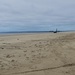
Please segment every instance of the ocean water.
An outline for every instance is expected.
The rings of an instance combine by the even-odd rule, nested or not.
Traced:
[[[52,33],[56,31],[9,31],[10,32],[0,32],[0,34],[16,34],[19,33],[17,34],[21,33],[19,34],[23,33],[27,33],[25,34],[30,33]],[[58,32],[74,32],[74,30],[69,30],[67,31],[57,31]]]
[[[52,31],[11,31],[13,32],[9,31],[11,32],[0,32],[0,34],[12,34],[23,33],[45,33],[54,32]]]

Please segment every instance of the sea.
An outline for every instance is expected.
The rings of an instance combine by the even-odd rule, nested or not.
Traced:
[[[50,33],[54,31],[10,31],[8,32],[0,32],[0,36],[2,34],[27,34],[40,33]]]
[[[7,32],[0,32],[0,34],[21,34],[22,33],[27,34],[30,33],[28,34],[33,33],[54,33],[55,31],[9,31]],[[74,30],[69,30],[71,31],[56,31],[58,32],[72,32]]]

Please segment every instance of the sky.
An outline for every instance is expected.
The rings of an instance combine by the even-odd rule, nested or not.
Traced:
[[[57,28],[59,30],[75,30],[75,0],[0,0],[0,32],[13,31],[46,31],[55,30]]]

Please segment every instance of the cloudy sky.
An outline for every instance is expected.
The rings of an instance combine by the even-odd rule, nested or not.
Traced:
[[[27,31],[32,31],[47,30],[55,30],[57,28],[60,30],[74,30],[75,28],[75,0],[0,0],[0,31],[24,31],[22,30]]]

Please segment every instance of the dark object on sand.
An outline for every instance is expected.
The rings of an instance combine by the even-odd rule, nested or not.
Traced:
[[[56,28],[56,32],[55,30],[53,33],[57,33],[58,32]]]

